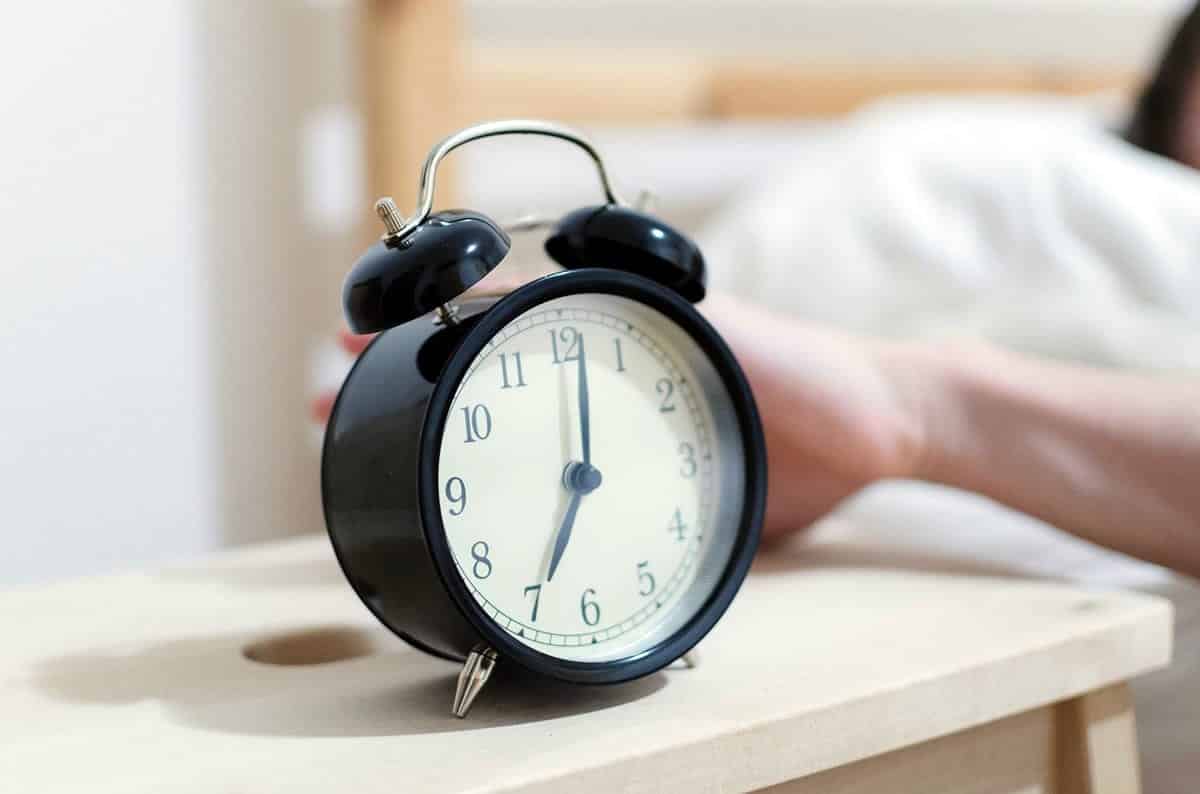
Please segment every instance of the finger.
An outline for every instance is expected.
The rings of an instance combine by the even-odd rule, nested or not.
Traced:
[[[332,393],[327,393],[316,398],[312,403],[311,408],[313,417],[317,422],[322,424],[327,423],[330,417],[334,403],[336,399],[336,395]]]
[[[339,342],[344,349],[351,354],[356,356],[362,353],[374,338],[375,334],[369,334],[359,335],[343,329],[339,334]]]

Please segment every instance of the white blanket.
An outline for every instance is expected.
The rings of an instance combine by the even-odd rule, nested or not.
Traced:
[[[1107,129],[1090,105],[1026,99],[893,102],[858,115],[842,133],[815,141],[795,160],[730,203],[700,237],[711,266],[711,285],[801,316],[865,333],[901,338],[975,334],[1026,351],[1114,366],[1164,370],[1200,370],[1200,173],[1133,148]],[[834,536],[914,554],[1108,586],[1153,585],[1164,580],[1165,571],[1091,546],[983,500],[920,484],[886,484],[871,489],[817,527],[816,538]]]
[[[1106,129],[1098,114],[1077,104],[1016,98],[893,102],[862,113],[840,134],[817,142],[803,154],[733,202],[701,236],[715,286],[806,317],[873,334],[914,337],[975,334],[1022,350],[1110,365],[1155,369],[1200,369],[1200,172],[1140,151]]]

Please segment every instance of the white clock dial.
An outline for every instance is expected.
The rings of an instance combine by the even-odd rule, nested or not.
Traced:
[[[471,363],[450,405],[440,446],[438,481],[441,518],[459,574],[484,612],[501,628],[532,648],[569,661],[603,661],[627,657],[660,642],[684,625],[712,591],[732,547],[742,485],[733,444],[728,395],[697,343],[663,314],[628,298],[590,293],[555,299],[526,311],[496,334]]]

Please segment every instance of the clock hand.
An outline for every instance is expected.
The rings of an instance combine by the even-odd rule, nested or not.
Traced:
[[[570,538],[578,508],[583,496],[598,487],[602,479],[601,473],[590,463],[590,412],[584,339],[581,333],[578,337],[579,344],[578,371],[578,393],[581,441],[583,461],[570,463],[564,471],[563,484],[573,493],[557,535],[547,575],[547,583],[552,579]]]
[[[546,579],[547,582],[551,581],[561,559],[570,538],[577,511],[583,495],[581,491],[575,491],[572,495],[556,537],[555,544]]]
[[[579,344],[578,375],[578,391],[580,426],[583,463],[590,466],[591,461],[590,448],[590,415],[586,360],[584,338],[582,334],[578,335]]]

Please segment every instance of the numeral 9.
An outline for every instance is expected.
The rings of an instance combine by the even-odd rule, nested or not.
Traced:
[[[465,510],[467,496],[465,484],[461,477],[453,476],[447,480],[444,491],[447,498],[457,509],[453,505],[448,511],[450,515],[455,516],[461,515]]]

